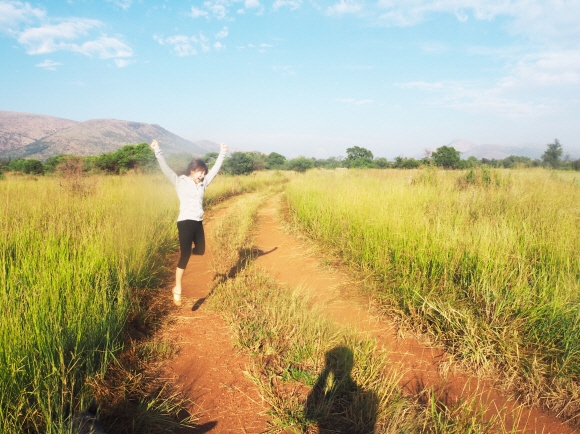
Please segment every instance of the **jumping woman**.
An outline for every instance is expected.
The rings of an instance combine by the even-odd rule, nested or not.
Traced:
[[[180,212],[177,220],[180,248],[180,258],[176,270],[176,280],[173,292],[173,300],[176,305],[181,306],[182,277],[191,255],[203,255],[205,251],[205,239],[203,225],[203,198],[205,190],[217,174],[225,158],[228,146],[222,143],[219,155],[213,167],[210,172],[202,160],[195,159],[190,162],[184,175],[179,176],[170,169],[165,160],[157,141],[153,140],[150,146],[153,150],[163,172],[175,188],[180,202]]]

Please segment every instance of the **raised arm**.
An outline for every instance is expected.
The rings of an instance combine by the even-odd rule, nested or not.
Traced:
[[[162,152],[156,140],[153,140],[150,146],[154,151],[159,164],[162,171],[172,184],[175,186],[177,181],[178,176],[175,174],[167,164],[162,154]]]
[[[219,171],[225,158],[227,150],[227,145],[223,143],[222,143],[220,148],[220,152],[218,157],[213,167],[212,168],[205,177],[205,185],[207,186],[215,177]]]

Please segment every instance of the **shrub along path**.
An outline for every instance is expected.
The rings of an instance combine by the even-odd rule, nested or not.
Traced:
[[[502,418],[508,431],[513,428],[518,432],[563,434],[577,432],[553,416],[534,409],[522,408],[517,402],[501,395],[490,382],[459,372],[450,365],[449,360],[441,349],[432,347],[412,336],[399,336],[397,324],[385,318],[379,318],[372,313],[371,301],[355,291],[356,282],[336,267],[322,265],[319,256],[309,254],[309,246],[285,231],[279,217],[280,195],[269,200],[258,213],[259,227],[256,240],[260,250],[272,252],[256,259],[256,264],[263,268],[278,281],[293,288],[297,288],[314,297],[315,303],[322,303],[329,316],[342,324],[347,324],[364,331],[375,337],[380,344],[389,350],[389,358],[392,362],[400,363],[405,372],[400,385],[415,397],[424,390],[431,391],[448,406],[475,394],[488,406],[487,416],[491,418],[495,414]],[[514,426],[513,415],[520,419],[518,426]]]

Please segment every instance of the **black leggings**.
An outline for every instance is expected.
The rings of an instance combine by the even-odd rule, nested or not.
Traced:
[[[181,252],[178,264],[178,268],[185,269],[190,258],[191,254],[198,255],[203,255],[205,251],[205,239],[202,221],[189,220],[177,221],[178,232],[179,234],[180,252]],[[195,246],[192,250],[192,243]]]

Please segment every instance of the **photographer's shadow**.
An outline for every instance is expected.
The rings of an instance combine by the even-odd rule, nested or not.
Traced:
[[[378,399],[376,394],[357,385],[350,375],[354,364],[353,350],[345,346],[338,346],[326,353],[325,360],[325,366],[318,379],[308,396],[305,407],[306,418],[311,422],[316,422],[320,433],[374,434],[377,417],[378,405]]]

